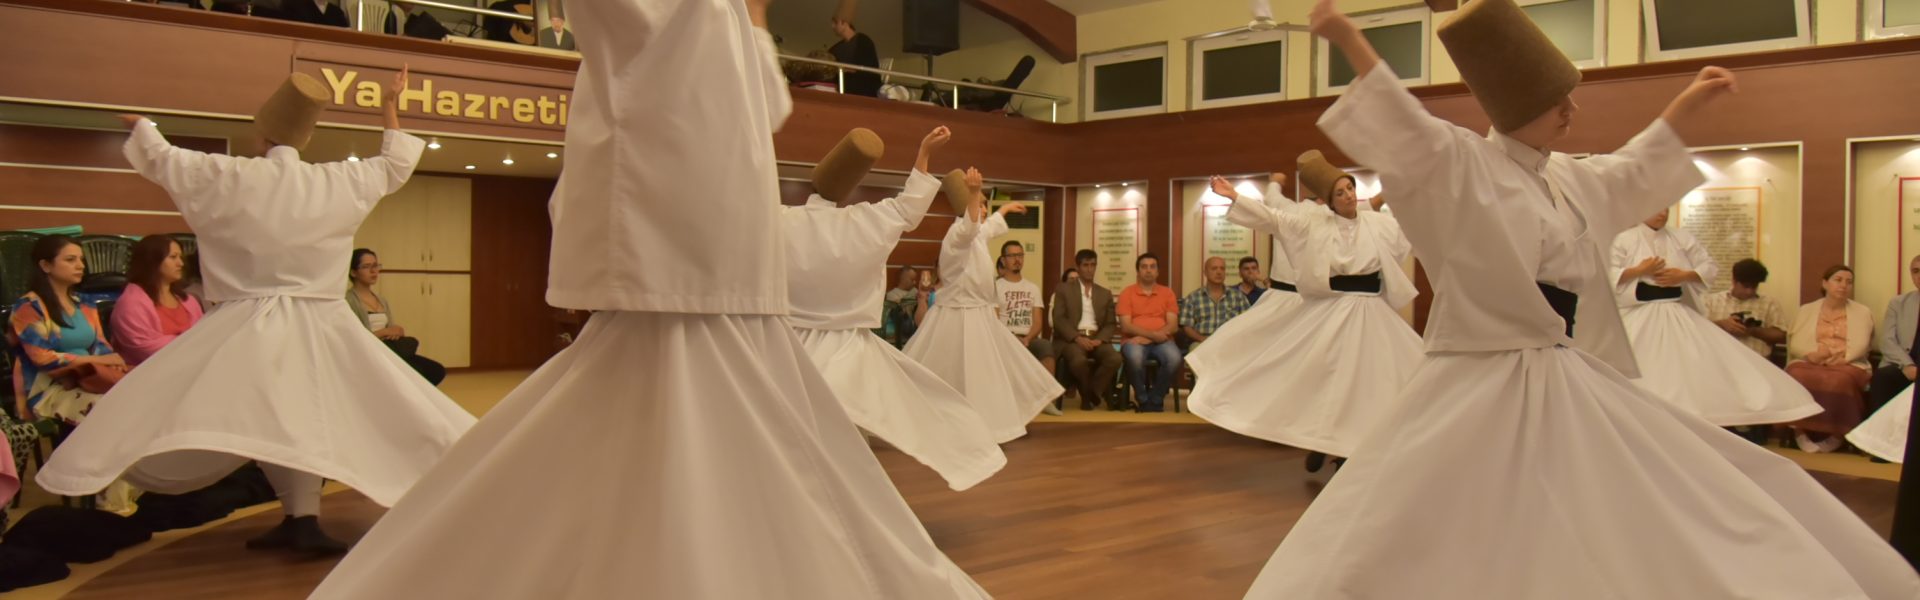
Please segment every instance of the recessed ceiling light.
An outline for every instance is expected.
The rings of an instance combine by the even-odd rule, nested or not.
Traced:
[[[355,155],[350,154],[346,160],[349,162],[359,162],[360,158]]]
[[[1104,188],[1103,187],[1105,186],[1102,184],[1097,184],[1095,185],[1096,189]]]
[[[477,167],[474,165],[466,165],[464,168],[467,170],[475,170]]]
[[[502,165],[509,165],[509,166],[514,164],[514,160],[510,158],[506,158],[502,160]]]
[[[546,154],[547,158],[554,159],[559,157],[559,154],[554,152],[550,152]]]
[[[436,140],[432,140],[427,146],[427,148],[436,150],[442,147],[440,143]]]
[[[1748,151],[1751,149],[1748,147],[1741,147],[1740,150],[1743,151]]]

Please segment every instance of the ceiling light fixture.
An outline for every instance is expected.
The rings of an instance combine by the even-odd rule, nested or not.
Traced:
[[[427,148],[435,150],[439,149],[443,146],[437,140],[430,141],[430,142],[427,146]]]
[[[559,154],[554,152],[550,152],[546,154],[547,158],[551,159],[555,159],[559,157]]]
[[[1749,151],[1750,149],[1750,147],[1741,147],[1740,150],[1743,151]]]
[[[360,158],[355,155],[351,154],[345,159],[349,162],[359,162]]]
[[[464,168],[467,170],[475,170],[477,167],[474,165],[466,165]]]
[[[515,161],[510,158],[506,158],[502,160],[502,165],[513,165]]]

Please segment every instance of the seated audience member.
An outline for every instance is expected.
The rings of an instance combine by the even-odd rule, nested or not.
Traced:
[[[1869,388],[1870,395],[1863,414],[1872,414],[1916,380],[1916,367],[1909,355],[1913,346],[1916,326],[1920,326],[1920,292],[1908,292],[1895,297],[1890,301],[1876,340],[1881,357],[1880,366],[1873,374]],[[1909,275],[1916,284],[1920,286],[1920,256],[1916,256],[1909,263]]]
[[[914,331],[915,314],[917,310],[917,294],[918,270],[910,265],[899,268],[895,287],[888,290],[884,297],[884,315],[894,334],[887,340],[898,346],[910,339]]]
[[[1024,247],[1019,241],[1008,241],[1003,244],[997,265],[999,277],[994,282],[998,303],[998,314],[1010,333],[1017,338],[1041,364],[1050,376],[1055,374],[1056,366],[1053,342],[1043,328],[1042,309],[1043,303],[1041,291],[1037,285],[1024,279]],[[1061,414],[1059,408],[1050,403],[1043,408],[1043,412],[1057,416]]]
[[[12,306],[10,329],[18,348],[15,376],[17,415],[26,420],[51,419],[78,424],[103,392],[98,385],[79,385],[82,379],[114,381],[127,369],[122,357],[116,354],[107,340],[95,306],[82,303],[74,289],[86,274],[82,248],[67,236],[53,235],[38,239],[29,254],[34,267],[28,271],[28,292]]]
[[[128,284],[119,298],[111,319],[112,337],[129,367],[137,366],[187,330],[203,316],[203,311],[197,299],[187,294],[179,285],[184,277],[184,262],[180,245],[168,235],[149,235],[134,245],[129,265]]]
[[[1844,265],[1827,268],[1821,284],[1824,297],[1800,307],[1789,331],[1787,373],[1805,386],[1825,411],[1792,424],[1797,433],[1796,440],[1802,450],[1812,453],[1833,451],[1841,447],[1843,437],[1862,421],[1864,406],[1863,392],[1870,378],[1866,356],[1873,339],[1873,324],[1870,308],[1852,300],[1853,271]]]
[[[1117,329],[1112,293],[1094,281],[1098,260],[1097,252],[1084,248],[1075,254],[1076,269],[1070,272],[1069,282],[1056,290],[1050,315],[1057,356],[1064,363],[1078,384],[1082,410],[1091,410],[1104,399],[1112,411],[1125,410],[1129,406],[1124,398],[1106,398],[1102,392],[1112,386],[1123,363],[1123,358],[1110,342]]]
[[[566,29],[564,17],[554,16],[549,19],[551,28],[542,29],[539,33],[539,45],[545,48],[572,51],[576,50],[573,32]]]
[[[393,318],[386,300],[373,291],[372,286],[378,282],[381,270],[377,255],[369,249],[362,248],[352,251],[350,274],[352,286],[346,295],[348,304],[364,325],[428,382],[437,385],[446,377],[446,369],[438,362],[418,354],[418,339],[406,336],[405,330]]]
[[[1261,270],[1258,259],[1252,256],[1247,256],[1240,259],[1238,267],[1240,282],[1235,287],[1250,303],[1258,301],[1259,297],[1269,289],[1270,281]]]
[[[394,1],[391,5],[393,9],[387,16],[383,25],[383,33],[438,41],[444,39],[452,33],[432,14],[411,4]]]
[[[1763,357],[1771,356],[1774,345],[1786,342],[1787,334],[1783,327],[1789,324],[1782,308],[1774,299],[1758,293],[1757,286],[1766,281],[1768,274],[1766,267],[1757,260],[1745,259],[1735,263],[1731,270],[1732,283],[1729,290],[1708,295],[1704,301],[1707,318],[1735,337]]]
[[[1129,379],[1139,403],[1137,412],[1162,412],[1164,399],[1180,366],[1182,355],[1173,337],[1179,317],[1178,299],[1173,291],[1158,284],[1159,258],[1152,253],[1145,253],[1136,259],[1137,282],[1121,291],[1116,310],[1122,333],[1126,336],[1120,350],[1125,360]],[[1148,354],[1157,358],[1158,366],[1156,376],[1149,387],[1145,371]]]
[[[287,20],[312,24],[348,28],[352,26],[345,12],[330,0],[283,0],[281,3],[280,18]]]
[[[1251,308],[1251,300],[1236,287],[1225,286],[1225,259],[1217,256],[1208,258],[1204,263],[1204,284],[1181,300],[1179,310],[1182,332],[1190,342],[1188,353],[1196,348],[1229,320]]]

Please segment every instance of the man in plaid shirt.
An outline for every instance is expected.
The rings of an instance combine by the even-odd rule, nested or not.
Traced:
[[[1182,330],[1191,342],[1189,353],[1214,333],[1228,320],[1246,311],[1252,305],[1247,296],[1238,289],[1225,285],[1226,261],[1221,257],[1209,257],[1204,264],[1205,284],[1180,301],[1180,323]]]

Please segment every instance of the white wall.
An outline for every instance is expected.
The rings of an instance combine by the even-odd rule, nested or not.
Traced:
[[[1905,188],[1909,206],[1920,206],[1920,181],[1899,181],[1903,178],[1920,177],[1920,141],[1907,140],[1856,144],[1853,148],[1853,235],[1852,264],[1856,271],[1855,298],[1876,311],[1876,318],[1894,295],[1915,289],[1906,269],[1909,260],[1920,251],[1909,243],[1904,249],[1898,245],[1901,222],[1899,203],[1901,188]],[[1912,232],[1918,225],[1913,212],[1906,214],[1904,225]]]

